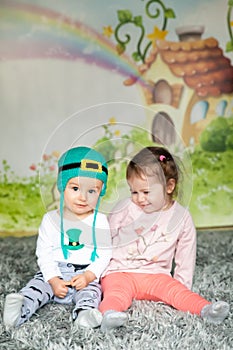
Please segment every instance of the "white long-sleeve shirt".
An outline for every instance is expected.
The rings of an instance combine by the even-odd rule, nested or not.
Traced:
[[[104,275],[115,272],[125,272],[158,274],[159,273],[170,274],[172,269],[173,258],[175,262],[175,268],[173,277],[191,289],[196,257],[196,232],[191,215],[187,209],[181,206],[178,202],[174,202],[171,208],[167,210],[148,214],[145,213],[129,199],[121,201],[110,215],[109,219],[112,237],[113,255],[110,263]]]
[[[97,246],[97,253],[99,257],[93,263],[90,259],[93,250],[92,233],[93,220],[94,214],[92,214],[83,220],[78,220],[72,221],[64,219],[63,223],[65,236],[64,237],[64,242],[67,246],[70,242],[66,233],[68,229],[79,229],[81,232],[79,241],[80,245],[84,245],[81,249],[75,250],[69,250],[68,259],[64,258],[61,246],[60,217],[56,209],[44,215],[39,230],[36,251],[38,265],[46,281],[56,276],[62,276],[58,264],[59,262],[63,262],[84,265],[89,264],[88,269],[89,271],[93,272],[98,279],[108,264],[112,255],[111,250],[111,236],[108,221],[105,215],[101,213],[97,213],[95,229]]]

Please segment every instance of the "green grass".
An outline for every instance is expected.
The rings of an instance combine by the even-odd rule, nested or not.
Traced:
[[[233,151],[229,150],[224,152],[218,153],[205,152],[198,147],[191,155],[193,170],[193,190],[190,205],[190,209],[195,223],[197,227],[209,227],[232,226],[233,188],[232,163],[233,155]],[[39,182],[37,175],[21,179],[12,175],[10,179],[5,173],[0,179],[0,206],[1,210],[0,217],[0,235],[16,232],[32,233],[36,233],[42,217],[46,210],[46,205],[52,202],[52,197],[51,188],[55,181],[54,177],[46,175],[43,180]],[[117,185],[124,177],[126,164],[125,161],[119,169],[113,166],[111,167],[108,184],[108,191],[105,199],[107,200],[111,197],[111,193],[116,189]],[[15,177],[16,181],[12,181]]]

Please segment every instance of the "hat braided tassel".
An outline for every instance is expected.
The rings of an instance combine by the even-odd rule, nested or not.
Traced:
[[[96,251],[97,251],[96,235],[95,232],[96,217],[98,212],[100,200],[100,196],[96,205],[96,207],[94,211],[94,216],[92,230],[92,236],[94,248],[91,255],[91,261],[94,262],[97,256],[98,259],[99,257]]]

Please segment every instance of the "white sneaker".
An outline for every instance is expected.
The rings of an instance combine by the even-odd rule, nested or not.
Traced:
[[[125,325],[128,319],[128,317],[126,313],[124,312],[120,312],[113,310],[109,310],[104,313],[103,320],[101,326],[101,331],[103,332]]]
[[[204,320],[205,319],[211,323],[217,324],[223,322],[223,321],[227,316],[229,312],[229,304],[223,301],[218,301],[211,304],[209,304],[203,307],[203,308],[201,311],[201,316]]]
[[[98,309],[92,308],[94,309],[82,310],[78,313],[78,317],[76,319],[74,323],[74,328],[82,327],[89,328],[94,328],[99,327],[102,321],[102,314]]]
[[[21,309],[23,304],[24,298],[24,296],[20,294],[16,293],[13,293],[6,296],[5,301],[3,313],[3,322],[7,329],[13,327],[15,327],[21,315]]]

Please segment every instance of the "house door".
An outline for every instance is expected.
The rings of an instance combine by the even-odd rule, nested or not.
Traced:
[[[153,142],[169,146],[175,143],[176,139],[176,136],[174,124],[172,120],[166,112],[158,112],[154,117],[152,125],[152,138]]]

